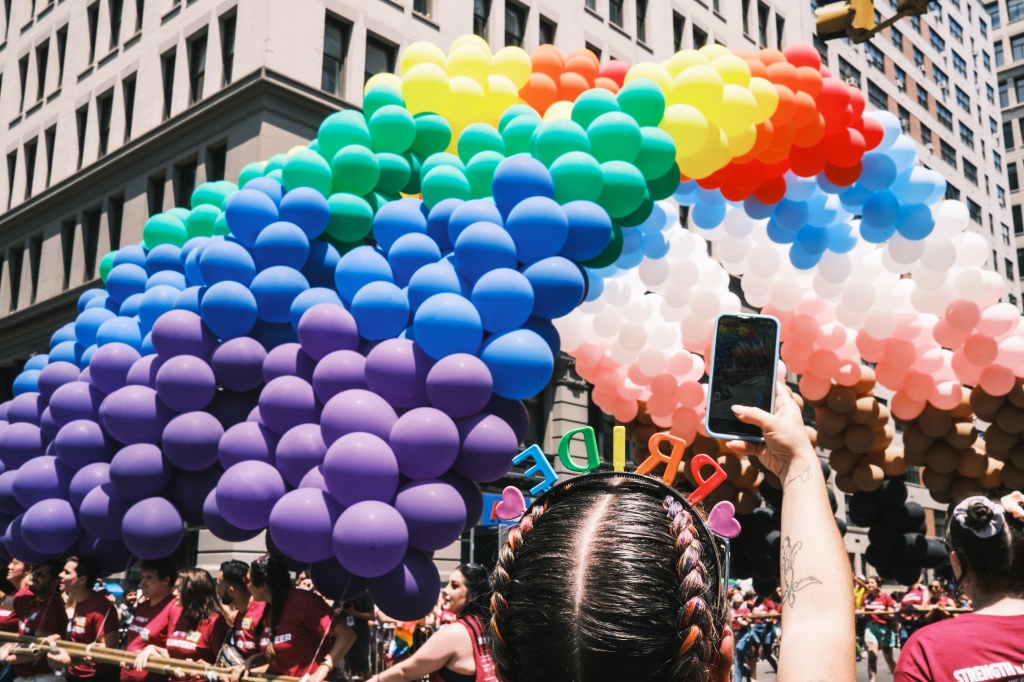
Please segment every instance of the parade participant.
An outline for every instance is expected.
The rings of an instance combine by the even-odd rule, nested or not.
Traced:
[[[896,603],[890,595],[880,590],[879,578],[871,575],[868,579],[868,586],[863,601],[863,612],[867,616],[865,638],[867,651],[869,682],[874,682],[877,675],[878,652],[881,651],[891,672],[895,666],[892,650],[896,643],[896,635],[893,628],[894,616],[891,612],[895,609]]]
[[[36,637],[61,636],[65,634],[67,626],[67,615],[63,607],[63,602],[57,589],[59,564],[52,560],[41,563],[33,568],[31,576],[30,593],[17,596],[14,600],[14,611],[18,618],[18,635]],[[13,666],[14,672],[19,679],[35,682],[54,682],[60,678],[48,665],[45,654],[15,653],[13,642],[0,647],[0,659]]]
[[[93,586],[100,573],[100,564],[94,558],[73,556],[68,558],[60,575],[60,587],[75,604],[68,626],[67,639],[72,642],[115,649],[119,642],[119,620],[116,607],[101,593],[94,591]],[[69,681],[116,682],[121,675],[117,665],[101,664],[78,660],[73,661],[66,650],[58,649],[48,655],[49,666],[55,670],[64,670],[64,679]]]
[[[924,625],[923,614],[919,608],[924,605],[928,598],[928,594],[919,579],[900,599],[900,615],[899,644],[901,649],[911,634]]]
[[[925,605],[930,607],[923,618],[925,624],[929,624],[953,617],[949,609],[955,607],[955,603],[945,592],[944,586],[941,581],[937,579],[932,579],[929,585],[929,595]]]
[[[174,607],[171,614],[171,627],[164,647],[149,643],[137,656],[135,663],[136,670],[143,670],[150,657],[155,656],[197,662],[214,663],[226,638],[228,627],[222,612],[213,579],[208,572],[201,568],[180,568],[174,588]],[[185,677],[176,673],[175,677]]]
[[[743,647],[744,638],[748,635],[751,622],[750,618],[752,602],[755,597],[754,592],[743,593],[736,589],[733,593],[731,612],[733,636],[736,643],[734,658],[733,678],[734,682],[740,682],[744,677],[750,681],[752,672],[751,666],[748,662],[748,650]]]
[[[29,586],[32,567],[17,559],[12,559],[8,565],[6,581],[2,602],[0,602],[0,632],[18,632],[18,618],[14,611],[14,599],[19,596],[31,593]]]
[[[375,609],[373,601],[368,591],[351,601],[343,602],[341,612],[344,616],[346,625],[353,629],[357,638],[345,657],[346,668],[353,679],[362,679],[369,675],[371,666],[370,653],[370,623],[375,619]]]
[[[338,618],[323,599],[313,592],[294,587],[284,559],[278,556],[264,556],[251,563],[247,579],[252,598],[266,603],[258,652],[237,669],[237,675],[256,666],[267,665],[267,672],[272,674],[306,677],[306,682],[322,682],[333,675],[334,669],[355,641],[355,633]]]
[[[433,635],[409,658],[373,678],[369,682],[408,682],[429,675],[430,682],[496,682],[493,664],[488,648],[489,638],[487,623],[491,593],[490,577],[486,568],[478,564],[463,564],[452,573],[444,590],[442,607],[456,614],[457,620],[453,623],[442,627]]]
[[[217,580],[217,589],[219,598],[226,611],[230,608],[230,614],[226,613],[230,628],[226,643],[237,652],[239,657],[230,656],[224,663],[235,664],[240,663],[257,652],[259,635],[262,631],[262,624],[265,602],[254,600],[246,584],[248,567],[243,561],[231,560],[221,564]]]
[[[605,472],[570,479],[537,498],[501,548],[493,578],[492,617],[492,651],[499,679],[505,682],[622,682],[729,680],[734,635],[728,625],[721,560],[715,541],[698,515],[676,491],[649,477]],[[739,420],[761,427],[766,444],[729,441],[732,452],[753,456],[780,479],[783,487],[782,532],[783,641],[777,678],[781,682],[854,682],[854,610],[848,592],[852,577],[843,542],[833,518],[818,458],[808,439],[800,411],[785,386],[780,384],[775,415],[750,407],[734,408]]]
[[[165,647],[169,635],[174,606],[173,586],[177,577],[177,569],[173,558],[168,557],[156,560],[144,560],[141,564],[139,591],[144,599],[138,603],[127,630],[126,641],[126,651],[138,654],[151,644],[160,647]],[[165,682],[166,678],[161,675],[138,670],[130,666],[122,665],[121,682]]]
[[[893,676],[896,682],[931,682],[941,680],[975,680],[1008,681],[1021,679],[1022,645],[1024,641],[1024,494],[1018,491],[997,500],[982,496],[969,497],[954,507],[946,534],[955,585],[964,588],[976,611],[921,628],[909,639]]]

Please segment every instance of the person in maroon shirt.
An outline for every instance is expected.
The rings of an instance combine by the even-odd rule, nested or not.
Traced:
[[[904,649],[894,675],[895,682],[972,681],[1014,682],[1024,679],[1024,493],[1018,491],[997,500],[982,496],[968,497],[954,508],[947,530],[946,540],[951,550],[950,559],[957,589],[962,588],[974,603],[975,612],[925,626],[912,635]]]
[[[18,634],[26,636],[45,637],[53,635],[61,636],[65,633],[67,626],[67,616],[62,599],[56,589],[59,566],[56,561],[47,561],[36,566],[32,572],[31,593],[20,595],[14,599],[14,610],[19,620]],[[0,658],[13,665],[14,672],[20,678],[32,678],[34,682],[55,681],[59,679],[55,672],[49,667],[44,653],[34,654],[14,653],[14,643],[9,643],[0,648]]]
[[[29,587],[32,567],[15,558],[9,562],[6,578],[6,591],[0,604],[0,632],[7,632],[14,633],[18,632],[18,618],[14,611],[14,599],[19,596],[32,593]]]
[[[878,612],[890,612],[895,609],[896,603],[890,595],[880,590],[880,584],[878,576],[869,576],[868,581],[868,588],[863,600],[863,610],[867,618],[867,625],[865,637],[868,656],[868,666],[869,682],[875,682],[877,673],[877,660],[880,649],[891,672],[895,666],[895,661],[893,657],[893,648],[896,642],[896,636],[893,630],[894,614]]]
[[[925,624],[929,624],[953,617],[953,614],[949,613],[948,609],[956,606],[955,601],[946,594],[944,587],[941,581],[937,579],[932,579],[929,585],[929,595],[924,605],[929,607],[923,618]]]
[[[60,587],[75,605],[73,614],[69,622],[67,639],[76,643],[90,644],[98,647],[117,648],[119,636],[119,620],[116,608],[103,594],[94,591],[93,587],[100,573],[100,567],[97,561],[89,557],[71,556],[66,562],[60,577]],[[47,656],[50,667],[58,671],[64,670],[64,679],[69,681],[116,682],[119,678],[119,669],[115,666],[73,660],[65,649],[58,649]]]
[[[246,584],[248,565],[238,560],[232,560],[222,563],[217,579],[217,590],[221,603],[225,606],[230,626],[227,642],[234,651],[226,654],[225,659],[237,653],[237,660],[224,660],[230,664],[236,664],[257,653],[259,638],[262,632],[265,602],[254,600]]]
[[[904,645],[910,635],[924,624],[923,613],[917,608],[924,605],[928,598],[928,594],[919,579],[914,585],[910,587],[900,600],[900,621],[899,638],[900,648]]]
[[[170,632],[170,620],[174,604],[173,586],[177,576],[177,569],[173,558],[169,557],[157,560],[146,560],[141,563],[139,590],[145,601],[140,600],[129,624],[126,639],[126,651],[139,653],[149,645],[164,647]],[[133,667],[122,664],[120,682],[166,682],[166,678],[158,674],[137,670]]]

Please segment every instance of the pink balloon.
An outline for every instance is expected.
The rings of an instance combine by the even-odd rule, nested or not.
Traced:
[[[1009,303],[999,302],[981,311],[981,319],[978,325],[978,332],[994,337],[999,337],[1016,329],[1020,319],[1020,315],[1016,307]]]
[[[916,359],[913,364],[913,368],[922,372],[932,374],[940,370],[943,365],[944,354],[949,352],[937,347],[933,347],[927,349],[922,352],[919,351]]]
[[[958,380],[965,385],[971,386],[975,386],[979,384],[981,373],[981,368],[969,362],[966,357],[962,348],[957,348],[953,353],[951,357],[951,365],[955,373]]]
[[[959,348],[970,334],[970,330],[966,331],[960,331],[955,329],[948,324],[945,319],[940,319],[935,325],[932,331],[932,336],[935,342],[946,348],[953,349]]]
[[[835,352],[819,348],[812,353],[809,359],[809,366],[810,372],[819,377],[830,381],[837,374],[839,367],[839,360]]]
[[[842,386],[851,387],[857,384],[860,380],[862,376],[861,365],[857,362],[850,360],[843,360],[840,364],[835,376],[836,383]]]
[[[903,386],[909,369],[909,365],[895,365],[886,361],[882,361],[877,364],[875,368],[876,381],[883,386],[894,391],[900,390]]]
[[[639,408],[635,400],[622,400],[615,403],[613,415],[617,421],[625,423],[632,421],[638,416]]]
[[[837,322],[831,322],[821,326],[821,334],[817,340],[817,345],[821,348],[833,351],[837,351],[845,345],[847,338],[847,330],[843,325]]]
[[[877,363],[883,359],[887,341],[875,339],[862,329],[857,334],[856,341],[857,347],[863,359],[868,362]]]
[[[826,397],[831,387],[831,382],[812,374],[803,374],[799,381],[799,387],[801,395],[808,400],[820,400]]]
[[[798,374],[805,374],[809,369],[809,361],[812,351],[811,345],[791,341],[782,345],[781,350],[781,358],[786,362],[790,369]]]
[[[684,378],[689,380],[698,381],[705,375],[706,369],[705,356],[694,355],[692,357],[693,365],[691,370]]]
[[[981,370],[979,383],[982,389],[993,396],[1000,396],[1008,394],[1013,388],[1016,382],[1016,378],[1013,371],[1006,367],[999,365],[993,364],[986,367]]]
[[[911,420],[916,419],[920,415],[924,408],[926,401],[910,398],[905,392],[897,391],[892,398],[890,402],[890,409],[893,416],[902,420]]]
[[[964,354],[967,360],[978,367],[985,367],[995,361],[997,357],[999,348],[997,343],[993,337],[979,333],[972,333],[965,341],[963,345]]]
[[[912,341],[921,333],[922,327],[918,314],[914,312],[907,311],[902,313],[897,313],[897,326],[894,335],[895,337]]]
[[[665,373],[657,376],[650,383],[650,389],[653,395],[667,395],[675,396],[679,386],[675,378],[670,374]]]
[[[651,399],[647,403],[647,409],[652,418],[657,415],[661,417],[670,417],[676,406],[675,396],[652,395]]]
[[[962,400],[962,385],[956,381],[945,381],[936,384],[928,401],[935,407],[941,410],[951,410],[959,406]]]
[[[822,330],[819,321],[810,315],[802,314],[795,314],[790,321],[789,326],[789,336],[791,340],[798,339],[804,344],[810,344],[817,340]]]
[[[650,391],[644,387],[638,386],[627,379],[620,387],[618,392],[621,399],[634,402],[646,395],[650,395]]]
[[[979,322],[981,318],[981,312],[978,306],[975,302],[962,299],[956,299],[948,305],[943,316],[948,325],[957,331],[966,332],[972,331]]]
[[[627,371],[627,377],[634,383],[641,386],[645,386],[651,384],[652,378],[643,373],[636,364],[631,364]]]
[[[671,426],[672,434],[678,436],[688,443],[692,443],[700,425],[701,418],[696,411],[688,408],[680,407],[673,412]]]
[[[916,370],[912,370],[908,372],[904,381],[903,390],[910,398],[920,401],[925,401],[930,397],[935,386],[935,380],[931,375]]]
[[[886,362],[896,366],[904,366],[909,367],[913,365],[917,358],[917,349],[913,342],[902,338],[891,338],[886,344],[884,356]]]
[[[999,364],[1007,367],[1014,368],[1018,376],[1024,376],[1024,338],[1017,336],[1011,336],[999,341],[998,346],[999,350],[997,360]]]
[[[705,395],[703,385],[695,381],[685,381],[679,387],[675,395],[675,400],[678,405],[687,408],[695,408],[705,402]]]
[[[583,364],[589,366],[596,366],[600,361],[603,353],[600,347],[596,345],[588,343],[582,343],[576,350],[573,355],[575,356],[577,365]]]
[[[665,370],[676,377],[681,378],[686,376],[694,369],[694,356],[690,353],[684,350],[679,350],[666,359]]]
[[[655,425],[663,429],[669,429],[671,426],[671,413],[666,415],[662,414],[655,414],[651,413],[651,419]]]
[[[798,312],[821,318],[821,314],[826,311],[828,304],[825,300],[816,295],[814,292],[808,291],[803,296],[797,307]]]

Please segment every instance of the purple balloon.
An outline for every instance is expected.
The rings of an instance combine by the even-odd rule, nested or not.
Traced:
[[[411,482],[398,491],[395,501],[395,507],[406,522],[409,533],[409,543],[411,547],[430,552],[442,549],[450,545],[462,535],[466,522],[467,507],[458,491],[452,486],[439,480],[425,480]]]
[[[47,446],[40,427],[27,423],[16,423],[9,425],[0,432],[0,458],[7,470],[16,469],[32,459],[42,456],[45,452]]]
[[[218,390],[207,411],[219,420],[223,428],[227,429],[236,424],[246,421],[249,414],[256,406],[258,402],[258,394],[250,393],[241,393],[225,390]]]
[[[57,458],[65,465],[76,471],[89,464],[100,462],[109,462],[112,455],[111,442],[98,423],[91,420],[75,420],[61,427],[54,442]]]
[[[172,411],[161,401],[155,390],[144,386],[130,385],[117,390],[105,399],[100,408],[100,421],[111,437],[124,444],[147,443],[159,443],[163,429],[173,415]]]
[[[483,410],[492,396],[493,382],[490,372],[482,360],[470,354],[454,354],[437,361],[428,374],[426,381],[426,393],[430,404],[454,418],[466,417]]]
[[[15,497],[20,504],[27,509],[41,500],[52,498],[67,498],[71,479],[73,475],[73,471],[60,464],[56,457],[48,456],[41,456],[27,462],[17,470],[17,474],[12,486]]]
[[[284,479],[289,485],[298,487],[305,475],[313,468],[323,463],[327,448],[322,438],[320,426],[316,424],[302,424],[292,428],[281,437],[276,449],[274,464]]]
[[[356,432],[341,437],[328,448],[322,467],[323,475],[329,490],[336,500],[347,507],[365,500],[391,501],[399,485],[399,467],[395,456],[386,442],[373,434]]]
[[[164,363],[164,360],[157,355],[153,354],[141,358],[133,364],[126,376],[126,385],[140,385],[155,389],[157,373]]]
[[[31,548],[43,554],[52,555],[60,555],[70,549],[79,539],[81,532],[74,510],[68,500],[51,498],[37,502],[30,507],[23,516],[21,529],[24,540]]]
[[[10,424],[21,423],[26,423],[38,425],[42,414],[48,405],[39,393],[35,392],[25,392],[13,398],[9,407],[7,420]]]
[[[260,424],[265,426],[265,424],[260,413],[259,407],[258,405],[252,409],[247,416],[246,421],[251,422],[255,422]]]
[[[95,488],[86,495],[79,509],[79,520],[83,528],[92,535],[102,540],[113,540],[121,538],[121,519],[134,502],[117,493],[111,483],[107,483]]]
[[[226,429],[218,444],[218,458],[222,466],[226,469],[231,467],[240,462],[249,461],[260,461],[273,465],[275,461],[275,452],[278,445],[278,436],[267,427],[257,422],[243,422]]]
[[[18,474],[18,469],[6,471],[0,475],[0,513],[17,516],[25,511],[24,506],[18,501],[14,494],[13,487],[14,481]]]
[[[89,367],[86,367],[80,374],[78,380],[92,384],[91,377],[91,372]]]
[[[300,488],[287,493],[276,502],[270,514],[268,530],[276,547],[289,558],[304,562],[319,561],[333,557],[333,528],[343,509],[328,493],[311,488]]]
[[[318,362],[313,372],[312,385],[315,393],[320,402],[325,404],[336,395],[344,391],[352,389],[366,389],[365,370],[366,357],[355,351],[341,350],[330,353]]]
[[[310,469],[302,479],[297,487],[300,488],[314,488],[319,489],[325,492],[329,492],[325,481],[323,477],[322,469],[318,466]]]
[[[329,446],[346,434],[360,432],[370,433],[383,440],[387,440],[397,419],[397,415],[391,405],[382,397],[368,390],[352,389],[334,396],[325,406],[320,421],[324,442]]]
[[[108,477],[117,493],[128,499],[139,500],[159,495],[169,482],[173,471],[172,466],[163,455],[160,448],[151,444],[142,443],[127,446],[116,454],[109,466]]]
[[[97,462],[81,468],[72,477],[69,488],[69,498],[74,508],[80,508],[85,497],[93,489],[110,481],[110,464],[103,462]]]
[[[284,376],[296,376],[310,383],[317,362],[305,352],[298,343],[285,343],[274,348],[268,352],[263,364],[262,371],[263,382],[269,382],[276,378]]]
[[[523,402],[519,400],[508,399],[500,396],[494,395],[483,410],[500,418],[512,428],[518,442],[522,444],[528,434],[530,422],[529,414]]]
[[[128,374],[134,364],[140,360],[140,354],[135,348],[123,343],[111,343],[98,348],[93,355],[89,365],[91,382],[105,393],[110,393],[128,384]]]
[[[271,381],[263,389],[259,399],[260,415],[266,425],[278,435],[282,435],[294,426],[304,423],[314,423],[320,420],[319,407],[311,385],[302,379],[294,376],[282,376]]]
[[[436,604],[441,583],[438,569],[429,555],[417,550],[410,548],[397,567],[384,575],[367,580],[375,605],[391,617],[401,620],[417,620],[428,614]]]
[[[481,520],[483,508],[483,497],[478,484],[457,474],[449,472],[438,479],[454,487],[462,498],[467,510],[464,532],[469,530],[478,524]]]
[[[333,555],[329,558],[322,561],[310,563],[309,574],[317,591],[329,598],[338,601],[349,601],[363,594],[367,588],[366,579],[352,574],[343,567]]]
[[[402,475],[412,479],[424,479],[435,478],[448,470],[454,463],[459,453],[460,439],[459,430],[451,418],[441,411],[430,407],[412,409],[399,417],[393,427],[388,441],[395,455]]]
[[[51,398],[54,391],[61,386],[72,381],[77,381],[81,371],[79,367],[69,362],[58,361],[47,365],[41,370],[37,381],[39,392],[43,399],[48,402]]]
[[[61,428],[55,421],[48,406],[41,415],[39,424],[44,440],[49,441],[52,446],[52,441],[55,439]]]
[[[345,569],[356,575],[370,578],[384,575],[400,564],[407,550],[409,537],[405,521],[395,508],[383,502],[370,500],[350,506],[342,512],[333,529],[333,547],[335,556]]]
[[[104,393],[94,386],[82,381],[74,381],[64,385],[54,391],[49,404],[51,415],[56,423],[61,426],[79,419],[98,420],[100,406],[104,399]]]
[[[368,353],[365,368],[366,381],[369,388],[397,408],[409,408],[428,405],[426,390],[426,379],[430,370],[434,364],[434,360],[412,341],[407,339],[398,338],[383,340]]]
[[[78,543],[78,551],[82,555],[94,558],[100,563],[101,575],[108,575],[116,573],[127,572],[133,558],[131,553],[121,540],[100,540],[84,532]]]
[[[203,322],[200,316],[187,310],[172,310],[161,315],[153,326],[152,333],[152,344],[157,353],[164,359],[180,355],[193,355],[208,362],[216,346],[216,338]]]
[[[209,491],[203,506],[204,525],[219,539],[229,542],[243,542],[253,538],[260,534],[262,530],[245,530],[237,528],[226,521],[217,509],[216,504],[216,489]]]
[[[452,470],[465,477],[478,482],[494,481],[506,474],[512,468],[512,460],[518,452],[518,439],[509,424],[494,415],[485,414],[460,420],[457,422],[462,442],[460,451]]]
[[[193,525],[200,526],[204,524],[203,506],[207,496],[216,486],[224,471],[219,464],[206,469],[195,472],[187,472],[179,469],[175,469],[170,481],[162,495],[172,502],[186,522]]]
[[[249,337],[239,337],[224,342],[214,351],[211,362],[214,373],[221,386],[232,391],[247,391],[255,388],[263,383],[262,370],[267,353],[261,343]]]
[[[164,454],[171,464],[186,471],[197,471],[205,469],[217,463],[218,459],[218,444],[225,431],[217,418],[206,412],[193,411],[182,414],[169,421],[163,432],[162,445]]]
[[[189,355],[179,355],[167,360],[159,369],[156,379],[156,389],[160,398],[167,406],[176,411],[181,412],[201,410],[208,406],[216,392],[216,379],[213,371],[203,359]]]
[[[274,505],[287,491],[283,480],[275,468],[269,464],[257,461],[246,461],[234,465],[225,471],[216,487],[217,493],[216,499],[217,507],[224,519],[236,527],[247,530],[261,529],[268,525],[270,513]]]
[[[0,420],[7,422],[8,412],[10,405],[11,400],[7,400],[0,403]]]
[[[166,499],[159,497],[152,497],[135,503],[122,518],[122,536],[125,546],[135,555],[143,559],[159,559],[170,555],[176,550],[184,535],[183,521],[177,509]]]
[[[24,513],[14,519],[8,526],[5,532],[3,540],[8,554],[30,565],[39,564],[55,556],[37,552],[26,543],[23,536],[22,526]]]
[[[341,305],[330,303],[320,303],[308,309],[300,318],[297,331],[300,345],[314,360],[320,360],[335,351],[344,350],[356,351],[359,347],[359,336],[356,322],[352,314]]]

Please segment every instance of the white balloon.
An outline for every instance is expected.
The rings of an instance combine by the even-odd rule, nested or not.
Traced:
[[[876,291],[874,287],[858,278],[855,278],[848,281],[841,296],[841,306],[847,310],[858,315],[862,315],[868,312],[874,304],[876,299]]]
[[[803,291],[802,287],[795,281],[790,279],[777,280],[772,286],[770,299],[779,310],[786,311],[791,311],[795,309],[800,302]]]
[[[699,264],[699,274],[697,287],[703,289],[714,289],[717,284],[721,282],[721,278],[724,273],[719,263],[711,258]],[[728,281],[728,276],[725,274],[725,280]]]
[[[942,286],[947,280],[947,270],[937,271],[924,266],[923,264],[919,264],[912,272],[912,278],[916,286],[922,290],[933,291]]]
[[[846,281],[853,274],[853,259],[846,253],[841,254],[830,251],[826,251],[823,255],[817,269],[818,275],[825,280],[832,283],[838,284]]]
[[[778,272],[782,257],[777,247],[773,244],[761,244],[753,247],[748,255],[749,272],[761,278],[769,278],[773,276]]]
[[[650,290],[657,291],[664,287],[667,284],[671,266],[666,259],[645,259],[638,267],[638,273],[641,280]]]
[[[690,309],[694,315],[707,320],[713,320],[718,314],[721,308],[721,302],[716,292],[708,290],[699,289],[693,292],[690,302]]]
[[[752,247],[751,241],[745,237],[737,237],[731,236],[716,243],[716,253],[719,259],[723,262],[729,262],[738,263],[747,259]]]
[[[624,349],[632,353],[637,354],[644,348],[647,343],[649,336],[646,328],[644,324],[640,322],[631,322],[624,325],[619,334],[617,343]]]
[[[648,342],[648,347],[663,350],[671,349],[679,345],[679,336],[678,325],[674,325],[662,322],[656,325],[650,330]]]
[[[876,300],[875,309],[890,311],[896,311],[905,306],[914,287],[912,280],[906,279],[899,279],[890,284],[883,281],[875,283],[876,290]]]
[[[721,306],[721,313],[739,313],[742,307],[742,303],[739,297],[734,293],[729,291],[720,296]]]
[[[654,311],[654,301],[652,296],[639,295],[635,300],[631,301],[630,305],[623,308],[620,312],[626,320],[634,322],[644,322],[650,319]]]
[[[680,325],[682,336],[684,343],[690,345],[702,343],[708,336],[711,330],[713,324],[713,320],[708,320],[697,317],[691,314],[684,317]]]
[[[561,349],[567,353],[571,353],[579,348],[584,339],[584,329],[586,324],[581,315],[574,313],[565,317],[553,320],[552,323],[558,332],[560,341]]]
[[[921,263],[930,270],[943,272],[953,266],[956,261],[957,255],[956,247],[952,241],[947,239],[937,240],[929,238],[926,242],[924,252],[921,256]]]
[[[873,339],[887,339],[895,332],[897,324],[897,318],[894,312],[875,309],[867,313],[864,322],[864,329]]]
[[[844,283],[840,282],[832,282],[825,278],[822,272],[819,271],[813,279],[812,284],[814,292],[822,299],[829,301],[837,300],[841,295],[844,289]]]
[[[914,308],[923,313],[928,313],[941,316],[955,296],[952,284],[946,282],[941,286],[933,290],[927,290],[916,287],[911,294],[910,301]]]
[[[844,304],[841,304],[836,307],[835,313],[838,321],[850,329],[859,329],[863,324],[866,314],[865,312],[852,310]]]
[[[675,309],[681,309],[688,305],[693,289],[689,288],[667,287],[663,293],[663,295],[668,306]],[[668,314],[665,319],[669,319]]]
[[[971,267],[962,269],[953,280],[953,287],[956,294],[962,298],[972,301],[979,301],[988,293],[989,287],[989,283],[984,276],[980,269]]]
[[[961,232],[966,228],[970,218],[969,211],[965,205],[958,201],[946,200],[932,207],[932,211],[935,225],[931,236],[942,238],[951,238]]]
[[[1002,297],[1005,292],[1006,281],[997,273],[989,270],[984,270],[983,275],[988,285],[988,290],[978,302],[981,308],[985,308],[996,303]]]
[[[682,260],[673,262],[669,276],[669,281],[672,287],[684,289],[690,289],[696,285],[700,275],[700,272],[696,263],[691,260]]]
[[[771,278],[757,276],[753,272],[749,272],[740,279],[741,288],[746,298],[749,300],[751,296],[765,296],[770,292],[773,282]]]
[[[636,361],[636,365],[641,372],[649,377],[653,377],[659,375],[664,370],[666,357],[664,353],[658,349],[649,347],[641,351]]]
[[[724,230],[728,236],[738,239],[744,239],[752,232],[755,225],[753,220],[749,217],[743,209],[735,208],[731,208],[727,212],[722,224]]]
[[[609,307],[601,311],[594,316],[592,324],[595,332],[600,338],[607,339],[616,336],[623,325],[625,321],[619,309]]]
[[[740,277],[747,272],[748,266],[746,259],[738,262],[733,262],[723,261],[722,265],[726,273],[731,276]]]
[[[887,245],[886,252],[895,263],[903,267],[892,271],[903,272],[907,270],[906,266],[911,264],[920,259],[925,250],[925,243],[921,240],[910,240],[897,233],[889,241]]]
[[[624,305],[629,301],[631,293],[623,278],[619,277],[614,277],[605,280],[605,286],[601,296],[606,301],[607,305],[617,307]]]
[[[983,236],[971,231],[967,231],[957,235],[954,239],[957,254],[955,263],[963,267],[980,267],[987,263],[989,251],[988,243]]]
[[[619,365],[629,365],[636,359],[636,353],[623,348],[618,342],[612,344],[608,352],[612,359]]]

